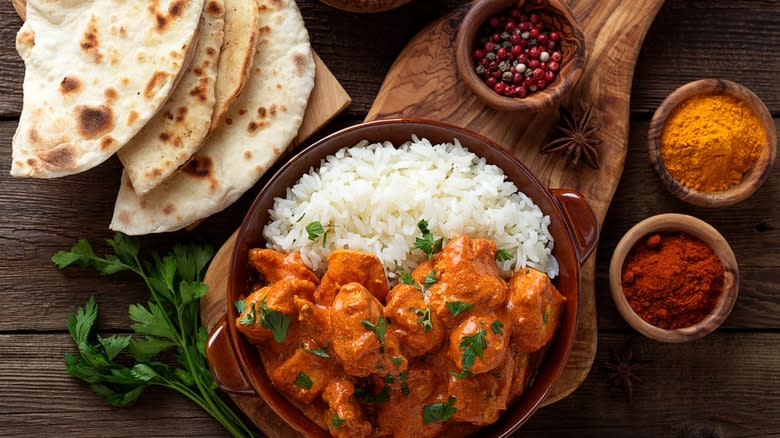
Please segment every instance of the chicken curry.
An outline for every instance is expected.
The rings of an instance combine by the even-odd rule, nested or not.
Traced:
[[[501,277],[495,260],[497,249],[493,241],[463,236],[451,240],[444,248],[410,272],[400,272],[401,281],[391,289],[379,259],[371,254],[354,250],[336,250],[328,257],[328,268],[321,279],[306,266],[297,252],[287,254],[270,249],[250,249],[249,260],[261,279],[246,298],[238,303],[237,328],[251,342],[257,344],[266,371],[272,383],[312,420],[336,437],[428,437],[456,434],[495,422],[508,404],[522,394],[533,377],[544,350],[554,336],[565,300],[544,273],[526,267],[517,271],[507,281]]]

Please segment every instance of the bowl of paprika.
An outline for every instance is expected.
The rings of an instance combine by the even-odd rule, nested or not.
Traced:
[[[648,130],[648,145],[649,159],[667,190],[679,199],[700,207],[723,207],[732,205],[749,197],[760,187],[769,175],[775,159],[777,146],[776,129],[772,116],[760,98],[746,87],[731,81],[719,79],[702,79],[684,85],[670,94],[656,110]]]
[[[616,247],[610,263],[609,279],[612,298],[619,312],[630,325],[645,336],[664,342],[685,342],[701,338],[718,328],[731,312],[738,294],[739,273],[736,258],[728,243],[717,230],[705,222],[691,216],[671,213],[653,216],[638,223],[625,234]]]

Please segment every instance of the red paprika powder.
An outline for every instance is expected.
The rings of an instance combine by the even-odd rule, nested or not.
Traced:
[[[706,243],[688,234],[680,232],[651,234],[635,245],[629,253],[622,270],[622,283],[623,291],[632,309],[646,322],[663,329],[672,329],[688,327],[701,321],[712,311],[723,289],[724,281],[724,269],[720,260]]]

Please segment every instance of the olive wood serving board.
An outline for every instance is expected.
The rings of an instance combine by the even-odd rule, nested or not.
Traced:
[[[464,6],[435,21],[419,33],[404,49],[391,68],[367,116],[367,120],[395,117],[411,117],[437,119],[472,130],[489,138],[508,149],[528,167],[547,187],[576,189],[588,199],[601,225],[622,174],[627,150],[630,94],[634,68],[644,37],[664,0],[567,0],[583,30],[586,40],[586,65],[579,82],[563,101],[564,106],[574,109],[583,104],[592,104],[600,125],[599,137],[605,141],[599,148],[601,160],[600,171],[581,165],[577,169],[566,165],[558,155],[541,155],[538,148],[551,138],[553,127],[558,118],[557,107],[533,113],[512,113],[495,111],[481,102],[458,77],[453,45],[458,25],[468,8]],[[543,404],[548,405],[568,396],[585,380],[591,368],[597,349],[597,325],[594,280],[596,256],[592,255],[582,268],[582,289],[578,330],[575,344],[563,373]]]
[[[473,130],[508,148],[549,187],[562,187],[574,189],[585,195],[602,223],[621,176],[627,151],[630,91],[634,69],[643,39],[664,0],[568,0],[585,32],[588,57],[585,70],[578,84],[564,101],[567,106],[580,102],[593,103],[601,124],[601,170],[568,167],[555,156],[540,155],[537,150],[548,138],[557,119],[557,109],[553,108],[528,115],[497,112],[482,104],[459,79],[456,72],[453,44],[457,27],[468,6],[454,10],[432,23],[411,40],[390,69],[366,120],[399,117],[409,117],[437,119]],[[596,307],[594,286],[595,256],[591,257],[582,270],[581,310],[577,338],[566,368],[544,404],[548,405],[565,397],[577,388],[589,373],[596,353],[597,339]],[[217,253],[204,279],[210,287],[209,293],[201,300],[201,318],[210,329],[225,313],[225,295],[230,254],[236,238],[235,232]],[[294,437],[299,435],[274,414],[257,396],[230,396],[268,437]]]

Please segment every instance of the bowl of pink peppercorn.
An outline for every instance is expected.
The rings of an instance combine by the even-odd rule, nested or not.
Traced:
[[[561,0],[480,0],[474,2],[461,23],[455,41],[456,63],[460,77],[473,93],[493,109],[504,111],[534,111],[554,105],[579,79],[585,65],[585,43],[583,33],[568,6]]]

